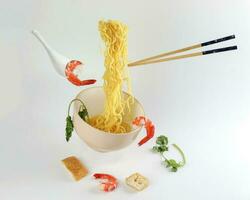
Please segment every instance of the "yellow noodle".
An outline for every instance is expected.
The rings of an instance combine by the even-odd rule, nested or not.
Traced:
[[[130,95],[131,93],[131,87],[127,65],[128,64],[127,57],[127,36],[128,30],[127,26],[120,22],[112,20],[106,21],[99,21],[99,29],[101,37],[104,42],[106,48],[104,53],[105,59],[104,66],[105,64],[105,72],[103,76],[104,82],[103,86],[106,98],[104,108],[104,112],[98,116],[90,117],[89,124],[97,128],[106,132],[118,133],[122,133],[129,132],[132,128],[122,120],[125,114],[125,109],[130,111],[130,107],[134,100],[132,96],[125,99],[122,91],[124,83],[125,82],[127,86],[127,90]]]

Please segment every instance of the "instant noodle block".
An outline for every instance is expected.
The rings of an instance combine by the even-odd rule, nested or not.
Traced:
[[[149,183],[148,179],[140,174],[139,173],[135,173],[133,174],[127,178],[126,179],[126,184],[134,189],[138,191],[142,191],[143,190],[147,187],[148,187]]]
[[[62,160],[62,162],[64,165],[69,171],[76,181],[78,181],[84,177],[88,174],[88,171],[86,167],[74,156],[69,156],[71,157],[68,157]]]

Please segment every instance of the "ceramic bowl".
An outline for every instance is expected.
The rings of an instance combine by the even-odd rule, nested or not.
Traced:
[[[102,152],[106,152],[118,150],[126,147],[132,143],[136,138],[140,131],[141,131],[142,127],[133,127],[131,132],[119,134],[109,133],[103,131],[95,128],[91,126],[80,118],[78,114],[80,104],[77,100],[74,104],[74,112],[73,121],[76,132],[79,136],[88,146],[97,151]],[[98,115],[103,112],[105,99],[105,94],[102,87],[94,87],[82,90],[76,97],[84,102],[87,109],[90,117],[93,116]],[[142,105],[135,99],[134,105],[131,107],[132,115],[132,119],[138,116],[145,116],[144,111]],[[131,124],[131,116],[124,116],[124,121]],[[123,92],[125,98],[127,98],[130,94]]]

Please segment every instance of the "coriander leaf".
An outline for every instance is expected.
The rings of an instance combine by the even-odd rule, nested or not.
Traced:
[[[156,144],[161,145],[167,145],[168,143],[168,138],[166,136],[162,135],[160,136],[158,136],[156,142]]]
[[[153,146],[152,150],[155,152],[158,152],[158,146]]]
[[[171,170],[173,172],[177,172],[178,168],[172,167]]]
[[[168,159],[164,158],[166,159],[162,162],[164,163],[166,167],[169,167],[169,163]]]
[[[166,151],[168,151],[168,147],[163,145],[161,146],[154,146],[153,149],[154,152],[162,153]]]
[[[168,159],[168,167],[171,167],[176,168],[180,167],[180,164],[175,161],[174,159],[170,159],[169,161]]]
[[[66,137],[66,141],[68,142],[69,140],[72,135],[72,134],[74,127],[71,117],[72,116],[68,116],[66,119],[66,130],[65,128],[66,134],[65,133]]]
[[[174,160],[172,159],[169,160],[165,159],[164,164],[166,165],[167,169],[168,167],[172,169],[171,170],[172,172],[176,172],[177,171],[180,166],[181,168],[181,165]]]
[[[82,120],[83,119],[85,122],[88,118],[89,120],[89,117],[87,109],[82,100],[78,99],[74,99],[69,103],[68,110],[68,115],[66,119],[66,129],[65,127],[66,134],[65,132],[66,137],[66,141],[68,142],[72,135],[72,133],[74,129],[73,121],[72,120],[70,114],[70,109],[73,102],[77,101],[81,103],[78,113],[78,114]]]
[[[86,121],[86,118],[88,115],[87,109],[81,109],[83,110],[79,110],[78,114],[81,118],[82,119],[85,121]]]
[[[172,159],[169,159],[164,156],[164,152],[167,151],[168,151],[168,138],[166,136],[162,135],[158,137],[157,136],[156,143],[157,145],[152,148],[153,151],[161,154],[161,155],[164,160],[163,162],[166,167],[171,169],[172,172],[176,172],[178,169],[179,168],[185,165],[186,161],[185,156],[182,150],[176,144],[172,144],[175,149],[181,154],[182,158],[182,162],[178,162],[177,164],[176,160]]]
[[[158,146],[158,152],[162,153],[166,151],[168,151],[168,147],[166,146],[161,145],[163,146]]]

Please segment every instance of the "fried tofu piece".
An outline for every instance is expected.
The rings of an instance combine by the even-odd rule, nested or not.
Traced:
[[[69,156],[71,157],[68,157],[62,160],[62,161],[65,166],[70,172],[76,181],[78,181],[84,177],[88,174],[88,171],[86,167],[74,156]]]
[[[138,191],[141,191],[146,188],[149,184],[149,182],[147,178],[138,173],[135,173],[131,175],[127,178],[126,179],[126,184],[131,187]]]

